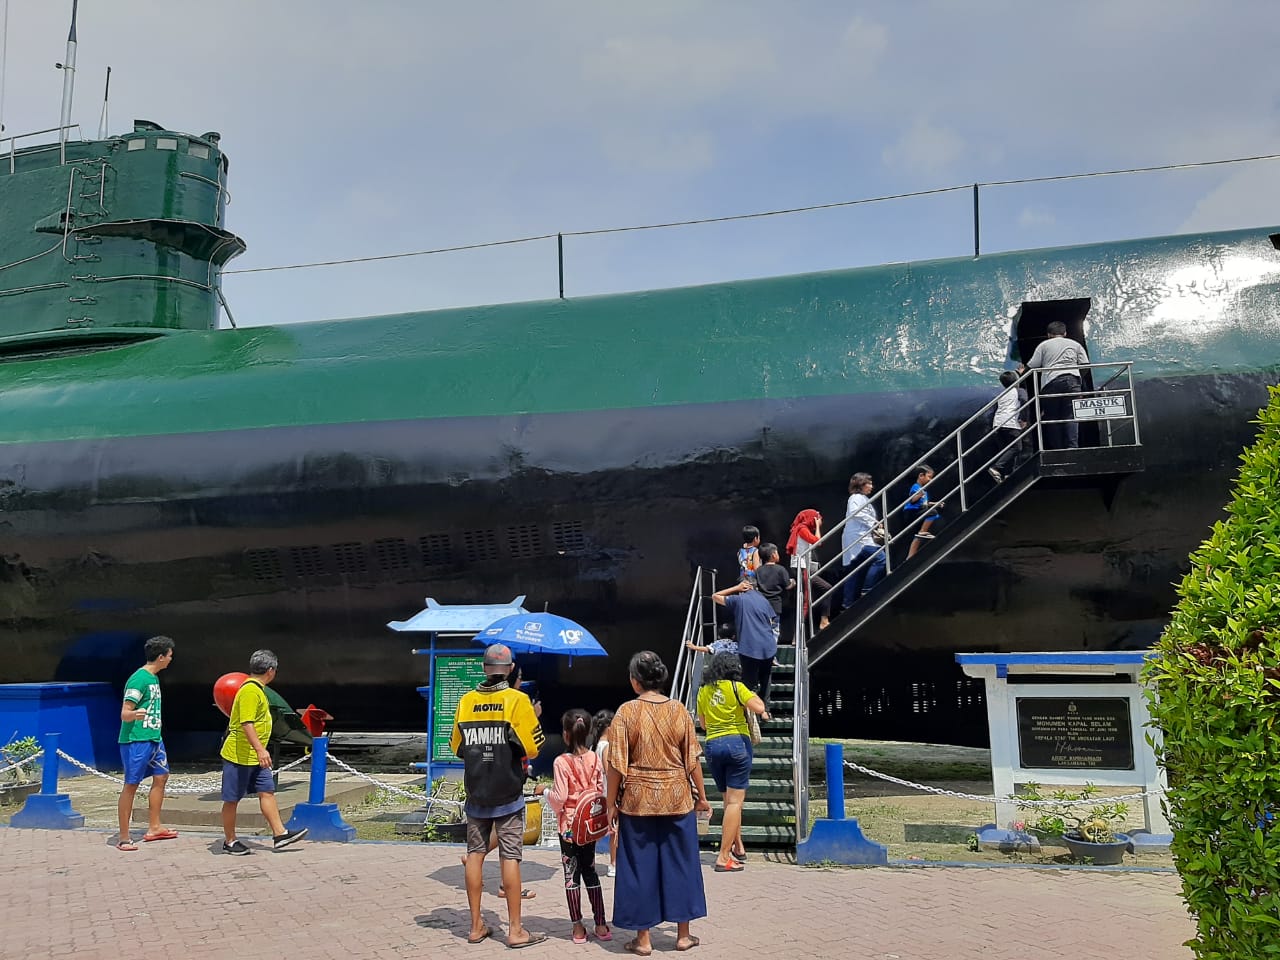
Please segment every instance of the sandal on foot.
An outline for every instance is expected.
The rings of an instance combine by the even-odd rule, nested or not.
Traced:
[[[576,944],[586,944],[588,941],[588,937],[585,928],[581,934],[575,933],[572,934],[572,942]]]
[[[632,939],[625,944],[624,948],[627,952],[644,957],[650,956],[652,952],[652,947],[642,948],[638,945],[638,940]]]
[[[536,893],[528,888],[522,888],[520,894],[522,900],[531,900],[536,898]],[[500,887],[497,892],[497,895],[505,898],[506,895],[504,890]]]
[[[478,944],[489,938],[493,932],[491,927],[485,926],[482,933],[478,937],[467,936],[467,944]]]
[[[143,834],[142,842],[149,842],[163,840],[174,839],[178,837],[178,831],[171,829],[164,829],[151,833]]]
[[[700,945],[700,939],[695,936],[690,936],[687,942],[682,946],[678,941],[675,947],[675,951],[686,951]]]
[[[730,864],[721,864],[717,862],[713,868],[713,872],[741,872],[745,870],[745,866],[741,863],[731,859]]]
[[[602,935],[597,928],[595,935],[599,941],[607,942],[613,939],[611,931],[606,927],[605,931]]]
[[[129,852],[137,851],[139,849],[137,845],[130,840],[120,840],[115,845],[115,847],[118,851]]]
[[[514,943],[508,941],[507,946],[512,949],[518,949],[532,946],[545,941],[548,935],[544,933],[537,933],[531,934],[527,940]]]

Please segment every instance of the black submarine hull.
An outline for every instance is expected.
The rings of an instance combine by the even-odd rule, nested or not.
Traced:
[[[122,680],[136,664],[141,639],[158,632],[176,638],[179,655],[166,674],[165,728],[175,733],[218,728],[210,687],[219,674],[243,668],[252,649],[271,647],[282,657],[278,687],[293,704],[318,703],[335,715],[337,729],[424,729],[426,660],[409,652],[424,639],[385,627],[418,611],[428,595],[443,603],[507,602],[519,594],[588,625],[611,652],[609,659],[536,664],[550,716],[571,706],[610,707],[626,697],[625,664],[633,652],[650,647],[671,658],[679,643],[694,566],[716,567],[727,584],[742,524],[752,522],[781,545],[796,511],[815,506],[833,521],[842,516],[848,474],[860,469],[886,479],[905,469],[991,396],[985,389],[945,390],[430,422],[402,421],[39,444],[6,451],[24,470],[23,493],[9,498],[4,511],[5,680]],[[815,669],[813,733],[979,743],[986,734],[981,696],[951,662],[961,650],[1125,649],[1149,646],[1164,624],[1189,553],[1218,517],[1273,373],[1177,377],[1139,381],[1138,407],[1147,468],[1111,486],[1036,487]],[[411,480],[440,475],[439,450],[451,464],[505,447],[514,450],[507,475],[492,479]],[[593,470],[593,451],[620,437],[646,453],[629,469]]]

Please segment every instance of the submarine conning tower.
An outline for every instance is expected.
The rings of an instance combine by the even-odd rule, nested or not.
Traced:
[[[208,330],[217,327],[220,268],[246,248],[242,240],[223,228],[228,163],[214,131],[197,136],[168,130],[139,119],[131,132],[101,140],[17,146],[24,136],[0,139],[0,359],[91,349],[156,337],[175,330]]]

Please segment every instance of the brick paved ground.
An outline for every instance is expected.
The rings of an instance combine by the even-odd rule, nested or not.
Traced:
[[[120,854],[102,832],[0,829],[5,868],[0,873],[0,958],[141,956],[249,960],[391,960],[431,956],[484,957],[507,953],[500,941],[466,945],[467,916],[457,847],[419,844],[302,844],[277,854],[261,847],[255,856],[236,858],[215,854],[221,838],[192,834]],[[1159,960],[1191,956],[1180,944],[1193,933],[1178,896],[1177,877],[1167,874],[960,868],[816,870],[755,860],[742,875],[705,873],[710,918],[693,926],[702,941],[695,960],[846,958],[1037,960],[1044,958]],[[526,952],[531,956],[624,954],[622,934],[611,943],[573,946],[554,852],[530,848],[525,866],[525,883],[539,895],[527,905],[526,924],[553,939]],[[486,921],[505,924],[505,909],[496,896],[486,895]],[[671,951],[675,928],[663,927],[653,933],[656,950]],[[496,863],[486,870],[489,890],[496,889]]]

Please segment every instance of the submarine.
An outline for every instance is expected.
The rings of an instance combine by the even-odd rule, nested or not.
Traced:
[[[626,696],[626,658],[641,648],[675,656],[695,567],[714,568],[727,584],[744,523],[781,545],[797,511],[811,507],[838,521],[853,471],[893,478],[997,393],[997,374],[1028,358],[1050,322],[1060,319],[1096,362],[1131,361],[1146,468],[1105,489],[1087,483],[1032,489],[815,668],[813,734],[975,743],[986,735],[981,698],[952,662],[957,650],[1129,649],[1148,646],[1162,629],[1188,556],[1225,504],[1236,463],[1280,366],[1280,228],[1268,227],[835,270],[681,288],[279,325],[231,326],[221,294],[221,270],[246,247],[225,223],[229,165],[217,132],[194,135],[138,120],[127,134],[83,141],[9,143],[0,174],[0,682],[124,679],[150,634],[173,636],[178,654],[166,677],[166,728],[195,731],[218,728],[209,685],[261,646],[277,651],[284,697],[325,704],[339,729],[422,729],[425,662],[386,624],[419,611],[428,596],[442,603],[504,603],[519,595],[589,626],[611,657],[540,665],[547,708],[613,705]]]

